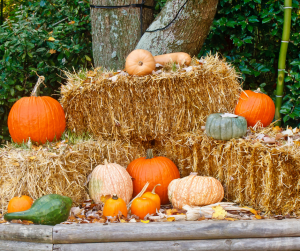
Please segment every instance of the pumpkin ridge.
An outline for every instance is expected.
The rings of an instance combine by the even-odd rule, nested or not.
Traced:
[[[121,187],[122,185],[121,191],[124,191],[124,193],[126,196],[127,199],[127,192],[125,186],[124,188],[125,183],[128,183],[126,182],[125,181],[123,177],[124,173],[123,175],[120,170],[117,168],[114,169],[117,170],[118,174],[119,173],[118,177],[121,177],[122,183]]]
[[[43,105],[44,110],[43,108],[43,110],[46,118],[46,121],[49,121],[48,112],[47,113],[48,104],[42,99],[41,98],[41,102]],[[42,128],[39,128],[39,130],[43,130],[43,134],[46,135],[46,142],[47,140],[50,141],[49,139],[49,135],[48,122],[46,126],[45,124]],[[37,99],[40,97],[34,97]],[[46,143],[44,142],[38,142],[41,143]],[[38,117],[38,121],[40,120]]]
[[[59,136],[55,134],[55,118],[56,116],[54,114],[53,108],[50,104],[48,99],[43,97],[40,98],[47,104],[48,108],[48,109],[50,112],[51,119],[52,121],[51,125],[52,131],[50,138],[49,140],[49,138],[46,140],[50,141],[54,140],[55,136],[57,141],[58,138],[56,137]],[[48,126],[49,128],[49,124],[48,122]],[[48,119],[47,121],[49,121]]]

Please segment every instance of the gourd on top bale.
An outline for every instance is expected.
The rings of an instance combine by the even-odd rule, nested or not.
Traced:
[[[233,112],[241,92],[239,80],[239,76],[233,67],[217,56],[209,55],[199,60],[193,57],[189,66],[179,64],[183,62],[167,62],[163,68],[157,68],[150,74],[144,76],[130,75],[124,71],[112,72],[99,68],[89,72],[70,73],[66,72],[68,79],[67,84],[62,86],[60,101],[66,113],[67,128],[79,134],[88,131],[96,137],[110,140],[115,139],[146,140],[160,140],[168,136],[200,129],[205,123],[207,116],[213,113]],[[135,65],[139,64],[138,54],[134,59]],[[163,55],[168,61],[170,56]]]

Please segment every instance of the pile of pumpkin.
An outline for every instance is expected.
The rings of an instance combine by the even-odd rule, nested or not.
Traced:
[[[177,167],[171,160],[165,157],[154,157],[151,149],[148,149],[146,157],[139,158],[133,161],[128,165],[127,169],[115,163],[105,163],[96,167],[91,174],[89,182],[89,192],[90,196],[96,204],[105,202],[103,209],[103,216],[108,217],[115,217],[120,214],[126,218],[129,210],[134,215],[143,220],[146,216],[153,215],[159,211],[161,204],[167,204],[171,202],[174,208],[181,209],[184,205],[195,206],[202,206],[216,203],[221,201],[224,196],[224,189],[219,181],[211,177],[204,177],[198,176],[194,173],[187,177],[180,179],[180,175]],[[32,204],[32,200],[29,196],[16,197],[11,200],[8,205],[8,212],[3,218],[8,221],[13,220],[24,220],[39,224],[47,224],[54,225],[63,222],[68,218],[73,200],[65,196],[52,194],[41,197]]]

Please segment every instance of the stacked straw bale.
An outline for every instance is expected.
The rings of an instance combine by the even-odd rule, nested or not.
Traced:
[[[130,76],[123,72],[119,74],[99,71],[75,74],[67,73],[68,83],[61,88],[61,103],[66,113],[67,127],[71,130],[80,133],[87,131],[97,137],[108,139],[122,139],[158,140],[168,136],[200,129],[209,114],[217,112],[232,112],[240,94],[240,85],[236,71],[224,61],[219,59],[218,55],[214,56],[210,55],[201,60],[193,59],[191,66],[187,68],[178,68],[173,72],[172,66],[164,67],[161,72],[143,77]]]
[[[87,140],[89,141],[80,142],[76,144],[62,144],[58,143],[58,146],[50,146],[36,147],[29,149],[18,148],[8,145],[4,148],[0,148],[0,204],[1,202],[0,212],[5,213],[9,200],[15,196],[28,195],[34,199],[36,199],[44,195],[55,193],[71,197],[75,204],[83,202],[87,197],[88,192],[87,187],[87,177],[98,164],[103,164],[105,158],[110,162],[115,162],[125,167],[133,160],[146,155],[143,145],[137,143],[134,145],[126,141],[122,141]]]
[[[205,132],[200,130],[196,132],[181,134],[174,137],[170,138],[164,142],[164,154],[175,162],[179,168],[182,176],[186,176],[195,171],[200,175],[214,177],[221,181],[225,189],[225,199],[244,205],[253,207],[272,214],[300,214],[300,200],[299,196],[300,182],[300,149],[298,145],[288,146],[283,146],[269,145],[257,140],[252,141],[248,139],[233,139],[229,141],[223,141],[213,140],[206,136]]]

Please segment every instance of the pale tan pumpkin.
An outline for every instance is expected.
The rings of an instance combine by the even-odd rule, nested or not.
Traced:
[[[133,51],[127,56],[125,65],[125,69],[129,75],[135,75],[142,76],[146,75],[151,74],[154,69],[155,71],[156,65],[154,58],[150,52],[146,50],[140,49],[138,49]]]
[[[176,179],[171,182],[168,187],[168,196],[170,201],[175,208],[181,209],[184,205],[195,206],[203,206],[219,202],[223,199],[224,195],[224,190],[222,184],[216,179],[212,177],[197,176],[197,173],[192,173],[188,176],[180,179]]]
[[[164,65],[167,63],[172,62],[177,63],[181,65],[190,65],[191,61],[191,58],[189,54],[182,52],[177,52],[175,53],[166,54],[155,56],[154,58],[156,63],[158,63],[162,65]]]
[[[108,163],[106,159],[103,165],[98,165],[93,171],[89,183],[89,194],[92,199],[97,203],[104,202],[107,195],[114,196],[112,195],[117,194],[119,198],[123,199],[127,205],[129,203],[132,196],[133,190],[133,186],[131,177],[128,173],[125,168],[115,163]]]

